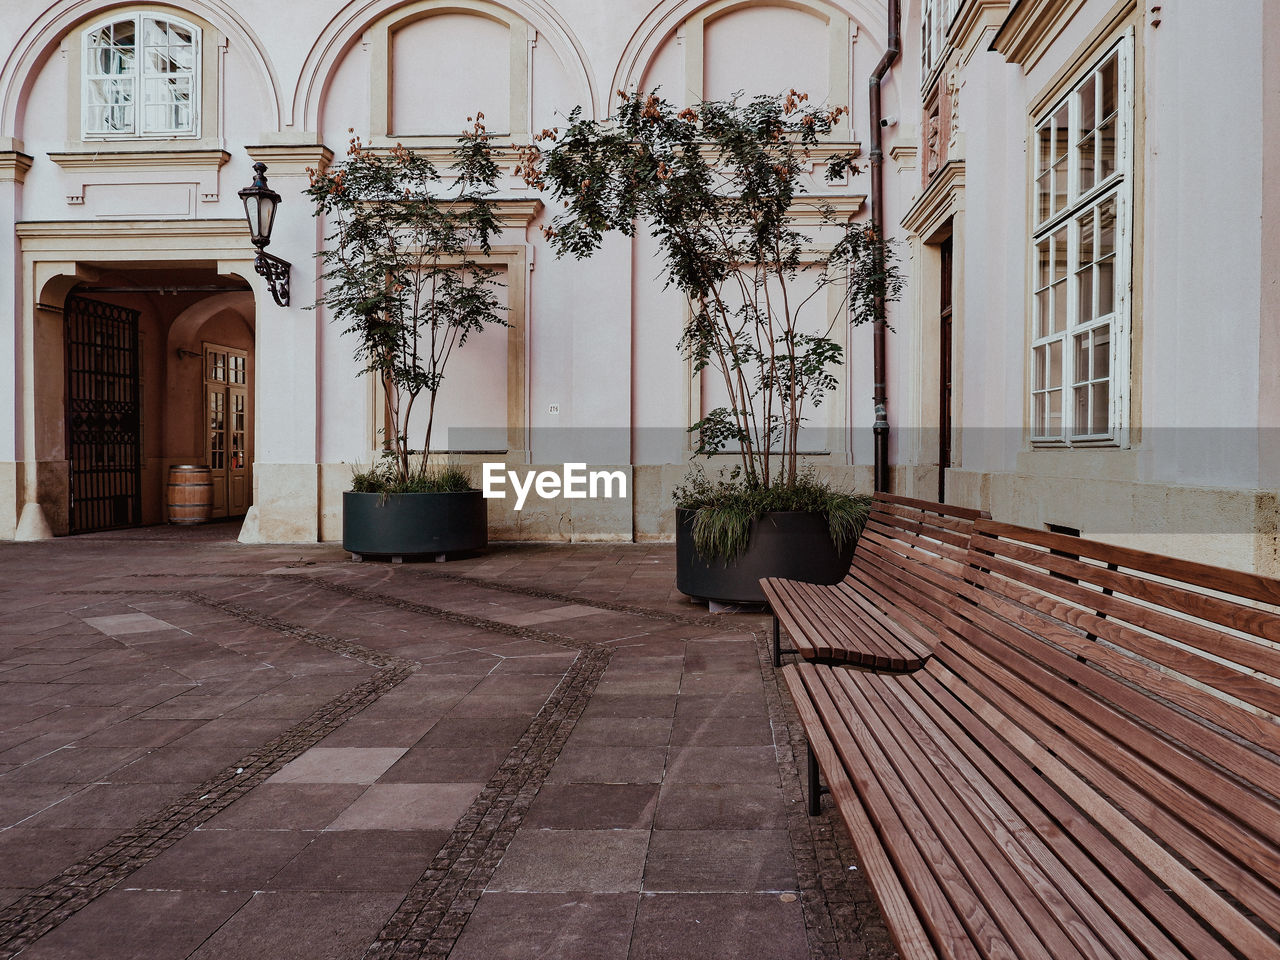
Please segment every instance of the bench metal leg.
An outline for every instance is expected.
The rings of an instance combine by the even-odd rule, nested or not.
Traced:
[[[772,627],[773,663],[775,668],[781,667],[781,658],[783,654],[793,654],[797,652],[794,648],[783,648],[781,645],[780,634],[780,622],[778,617],[774,614]]]
[[[807,776],[808,798],[808,814],[815,817],[819,815],[821,811],[820,799],[822,791],[819,780],[819,767],[814,753],[811,744],[807,744]]]

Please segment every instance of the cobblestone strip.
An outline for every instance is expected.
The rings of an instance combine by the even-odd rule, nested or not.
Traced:
[[[605,649],[592,649],[578,656],[555,692],[449,836],[445,844],[367,950],[366,960],[446,957],[450,953],[476,905],[594,691],[613,653]]]
[[[327,703],[277,737],[253,751],[159,813],[148,818],[0,912],[0,958],[7,960],[96,899],[275,773],[413,673],[417,666],[406,664],[387,667],[354,688]]]

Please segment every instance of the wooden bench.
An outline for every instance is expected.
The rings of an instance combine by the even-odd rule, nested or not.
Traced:
[[[810,740],[811,809],[820,765],[902,958],[1111,957],[1204,960],[1280,958],[1280,685],[1280,615],[1256,604],[1280,605],[1280,581],[979,519],[956,593],[938,616],[946,627],[928,664],[913,675],[881,675],[804,662],[782,668]]]
[[[798,653],[803,659],[887,671],[911,671],[920,668],[930,655],[939,625],[929,608],[918,601],[921,589],[928,590],[937,573],[958,578],[963,568],[974,520],[990,515],[971,509],[877,493],[848,575],[840,584],[820,585],[779,578],[761,579],[761,585],[773,611],[774,666],[780,666],[782,652]],[[793,645],[789,651],[781,647],[780,627],[784,625]]]

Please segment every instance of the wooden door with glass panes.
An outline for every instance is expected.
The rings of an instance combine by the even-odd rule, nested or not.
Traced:
[[[206,462],[211,469],[213,488],[213,517],[239,516],[247,512],[250,496],[250,472],[252,437],[248,406],[249,393],[247,351],[206,343],[204,351],[204,386],[206,422]]]

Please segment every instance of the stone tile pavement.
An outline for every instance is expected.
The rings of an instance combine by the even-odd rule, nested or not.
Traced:
[[[763,615],[710,615],[675,591],[670,545],[494,545],[484,555],[443,564],[352,564],[335,546],[249,547],[234,542],[234,524],[199,528],[156,528],[30,544],[0,544],[0,956],[67,960],[446,957],[467,960],[888,958],[894,953],[835,815],[805,816],[802,793],[803,743],[796,717],[769,664]]]

